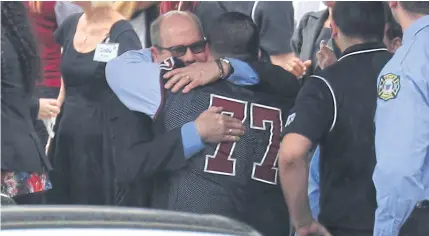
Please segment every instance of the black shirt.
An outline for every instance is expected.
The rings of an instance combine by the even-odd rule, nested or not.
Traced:
[[[371,232],[373,229],[376,206],[375,190],[372,180],[372,173],[376,163],[374,148],[374,128],[373,121],[376,104],[376,81],[381,70],[391,57],[384,45],[380,43],[368,43],[353,46],[347,49],[337,63],[322,71],[308,78],[298,96],[295,106],[288,119],[288,124],[284,130],[288,133],[298,133],[308,138],[315,144],[320,144],[320,210],[319,221],[329,228],[360,230]]]

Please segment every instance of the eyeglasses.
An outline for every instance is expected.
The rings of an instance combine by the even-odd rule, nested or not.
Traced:
[[[165,48],[158,45],[155,45],[156,47],[160,49],[169,51],[172,55],[174,57],[181,57],[185,55],[187,51],[188,47],[191,51],[191,52],[195,54],[203,52],[205,48],[206,42],[205,40],[202,40],[186,46],[185,45],[181,45]]]

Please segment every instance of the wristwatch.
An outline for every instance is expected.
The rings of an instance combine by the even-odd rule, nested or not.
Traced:
[[[231,66],[231,62],[227,59],[225,58],[220,58],[220,60],[224,62],[229,66]]]
[[[230,75],[226,75],[221,62],[222,62],[226,63],[229,68],[230,73],[231,73],[232,69],[231,64],[229,60],[224,58],[220,58],[216,60],[215,60],[218,66],[220,73],[220,79],[226,78],[226,77]]]

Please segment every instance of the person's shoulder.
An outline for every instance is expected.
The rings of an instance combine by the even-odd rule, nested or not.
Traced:
[[[414,58],[419,58],[419,60],[423,59],[423,57],[427,61],[429,58],[429,43],[428,45],[429,37],[429,27],[428,27],[420,31],[415,37],[414,37],[412,42],[407,49],[403,56],[404,56],[403,60],[407,60],[411,62],[412,61],[416,59]]]
[[[121,18],[116,21],[112,26],[109,33],[110,37],[110,40],[114,42],[126,42],[126,45],[131,46],[130,43],[135,46],[127,49],[127,51],[131,49],[141,49],[142,47],[140,40],[138,36],[130,22],[126,20]]]
[[[422,31],[415,39],[415,45],[417,45],[417,50],[419,50],[418,46],[419,47],[422,47],[423,51],[427,53],[429,49],[429,44],[427,43],[429,40],[429,26],[422,30]]]
[[[290,1],[254,1],[250,3],[252,3],[252,6],[255,6],[255,4],[257,8],[264,9],[277,9],[281,8],[282,10],[293,11],[293,3]],[[272,11],[274,12],[272,13],[277,13],[277,11]],[[284,14],[285,14],[285,12],[281,12]],[[269,13],[271,13],[270,11]]]
[[[2,37],[2,53],[1,74],[2,78],[1,79],[2,89],[2,93],[9,88],[15,87],[16,82],[21,82],[22,80],[16,78],[20,78],[22,76],[22,72],[19,68],[19,58],[17,53],[12,43],[9,35],[5,33],[5,37]],[[3,97],[2,102],[3,104]]]
[[[54,34],[56,40],[60,45],[64,46],[66,40],[70,38],[70,34],[72,34],[72,30],[76,27],[79,21],[79,20],[83,13],[74,13],[67,17],[55,31]]]
[[[338,61],[333,64],[325,68],[326,69],[316,71],[314,74],[309,76],[311,79],[311,77],[316,78],[322,78],[326,80],[332,80],[338,72],[344,69],[344,65],[341,65],[345,63],[344,61]]]
[[[428,30],[422,30],[419,34],[415,36],[410,44],[404,44],[401,49],[400,47],[397,51],[393,57],[392,61],[395,61],[394,66],[397,66],[401,68],[401,73],[418,76],[423,73],[429,73],[427,63],[429,59],[429,45],[427,42],[429,41],[429,27],[427,27]]]
[[[324,70],[317,73],[316,73],[305,78],[305,82],[304,83],[303,88],[312,87],[332,87],[332,80],[333,76],[329,73],[326,73],[326,70]],[[311,84],[311,86],[308,85]]]
[[[321,17],[322,18],[325,13],[326,15],[326,10],[323,10],[319,11],[311,11],[304,14],[299,21],[298,26],[299,29],[302,29],[307,27],[307,25],[312,24],[314,24],[310,22],[318,21]]]
[[[59,27],[60,28],[67,28],[67,29],[74,25],[77,25],[78,22],[80,17],[83,15],[83,12],[78,12],[80,13],[74,13],[70,15],[63,21]]]
[[[133,27],[129,21],[125,19],[118,19],[112,26],[110,32],[111,35],[114,36],[119,36],[124,33],[127,32],[131,31],[135,32]]]
[[[326,14],[326,10],[323,10],[319,11],[312,11],[308,12],[302,16],[301,21],[308,21],[309,19],[313,20],[317,20],[323,17],[324,14]]]
[[[312,11],[308,13],[310,17],[319,18],[325,17],[323,16],[325,15],[329,15],[329,13],[327,9],[323,9],[323,10],[316,11]]]
[[[294,12],[293,5],[291,1],[254,1],[256,2],[251,2],[252,4],[250,7],[252,18],[257,19],[261,17],[264,19],[270,19],[275,24],[282,24],[282,22],[277,22],[289,19],[294,20]]]
[[[346,77],[350,77],[354,75],[348,72],[346,68],[350,65],[341,65],[345,62],[339,61],[332,65],[322,70],[318,71],[309,77],[305,83],[311,82],[309,81],[312,80],[315,87],[322,88],[322,90],[327,91],[329,90],[332,94],[339,89],[342,90],[341,88],[349,81]]]

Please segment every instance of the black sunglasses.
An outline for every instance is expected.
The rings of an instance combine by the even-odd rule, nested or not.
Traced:
[[[195,54],[203,52],[205,48],[206,42],[205,40],[201,40],[186,46],[185,45],[181,45],[165,48],[158,45],[155,45],[156,47],[160,49],[169,51],[172,55],[174,57],[181,57],[185,55],[187,51],[188,47],[191,51],[191,52]]]

